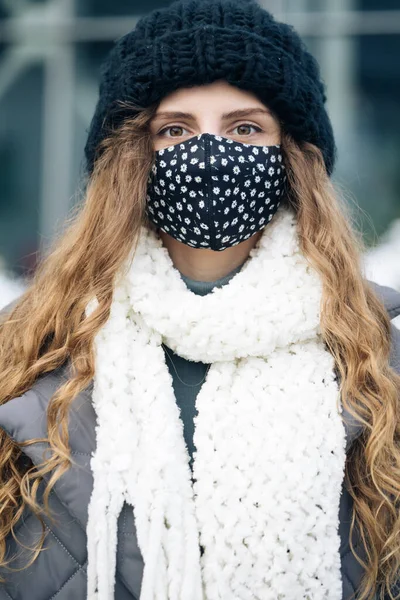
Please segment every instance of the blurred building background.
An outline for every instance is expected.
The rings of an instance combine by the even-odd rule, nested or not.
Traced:
[[[82,175],[84,142],[96,101],[100,65],[114,40],[131,29],[140,15],[153,8],[168,4],[167,0],[0,0],[0,259],[10,273],[20,277],[29,274],[74,203]],[[374,278],[385,282],[385,268],[392,278],[390,283],[400,289],[400,240],[400,166],[400,0],[258,0],[279,19],[294,25],[318,60],[328,89],[328,109],[333,122],[339,151],[339,160],[334,178],[355,208],[356,219],[372,247],[382,235],[384,250],[377,257],[372,250],[370,262]]]

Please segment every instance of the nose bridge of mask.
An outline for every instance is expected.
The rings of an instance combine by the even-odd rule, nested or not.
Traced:
[[[207,202],[205,207],[211,226],[213,207],[215,199],[213,203],[213,193],[212,178],[217,176],[213,171],[212,162],[213,149],[216,142],[216,135],[206,132],[198,135],[184,142],[179,149],[187,151],[192,174],[195,180],[199,185],[202,181],[203,192],[204,194],[203,199]],[[201,201],[200,195],[197,201]]]
[[[218,205],[220,193],[220,182],[223,172],[220,162],[215,160],[218,153],[218,146],[226,148],[226,140],[218,135],[206,132],[199,135],[199,142],[204,153],[205,175],[204,183],[207,202],[208,224],[210,233],[213,239],[216,233],[214,223],[218,210]]]
[[[237,183],[237,175],[235,172],[235,167],[236,161],[235,157],[238,153],[234,146],[243,146],[243,151],[248,150],[247,145],[236,143],[233,139],[206,132],[197,136],[197,144],[201,152],[201,156],[200,161],[204,161],[203,179],[206,202],[206,211],[208,215],[208,225],[211,234],[215,233],[214,221],[218,219],[217,214],[221,212],[221,206],[225,199],[221,197],[223,194],[221,188],[225,188],[231,186],[235,187]]]
[[[213,145],[215,142],[215,136],[210,133],[203,133],[199,136],[199,140],[203,153],[204,151],[205,175],[205,185],[207,186],[206,191],[208,197],[209,205],[209,211],[211,216],[212,212],[213,199],[212,188],[212,153]]]

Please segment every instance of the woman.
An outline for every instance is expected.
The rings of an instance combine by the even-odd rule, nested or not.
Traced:
[[[400,314],[400,295],[390,289],[374,288],[362,276],[358,243],[329,178],[335,163],[335,147],[318,66],[294,31],[252,2],[188,0],[145,16],[133,31],[117,43],[104,68],[99,100],[86,144],[88,179],[85,202],[37,273],[31,287],[4,316],[0,334],[1,444],[1,599],[225,599],[369,599],[396,591],[400,555],[398,505],[400,486],[398,338],[389,320]]]

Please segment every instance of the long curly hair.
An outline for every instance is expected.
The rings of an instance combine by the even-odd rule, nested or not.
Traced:
[[[50,453],[41,465],[22,466],[23,448],[0,431],[0,567],[7,567],[7,537],[16,536],[15,528],[25,509],[30,509],[42,522],[45,514],[50,516],[49,495],[55,484],[71,465],[68,432],[68,410],[75,397],[88,386],[94,376],[94,337],[109,317],[115,276],[137,241],[140,228],[146,222],[145,209],[147,178],[154,159],[149,124],[157,106],[139,110],[108,135],[99,148],[94,170],[86,185],[83,201],[75,207],[58,239],[40,264],[29,287],[0,325],[0,404],[28,391],[38,377],[69,362],[71,366],[70,376],[57,390],[49,402],[47,416]],[[287,201],[296,211],[298,233],[303,254],[322,277],[321,332],[335,360],[343,406],[364,424],[363,432],[353,444],[347,456],[345,474],[346,484],[353,501],[350,541],[353,552],[365,570],[358,600],[372,600],[377,590],[390,592],[400,571],[400,435],[399,418],[400,378],[389,365],[390,345],[390,322],[385,308],[363,276],[360,258],[362,245],[343,201],[328,177],[320,149],[309,143],[298,144],[283,129],[282,146],[288,176]],[[351,540],[354,528],[358,529],[366,551],[364,558],[356,553]],[[87,317],[84,309],[95,295],[98,301],[97,309]],[[43,537],[32,550],[31,565],[43,545]],[[38,488],[45,482],[44,500],[39,501]]]

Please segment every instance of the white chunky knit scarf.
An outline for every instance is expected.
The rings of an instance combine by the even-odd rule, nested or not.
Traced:
[[[140,600],[321,600],[341,600],[342,588],[340,568],[339,503],[345,463],[345,435],[332,356],[325,348],[319,329],[321,281],[299,250],[295,217],[289,208],[280,207],[242,268],[226,285],[205,296],[194,295],[186,286],[157,233],[143,226],[137,250],[126,274],[119,276],[109,319],[96,337],[96,373],[92,397],[97,416],[97,448],[92,460],[94,487],[89,508],[88,537],[88,599],[104,600],[114,599],[118,515],[125,501],[133,506],[139,546],[145,563]],[[162,341],[185,359],[213,363],[196,399],[194,477],[192,484],[188,453]],[[199,543],[206,549],[201,556]]]

